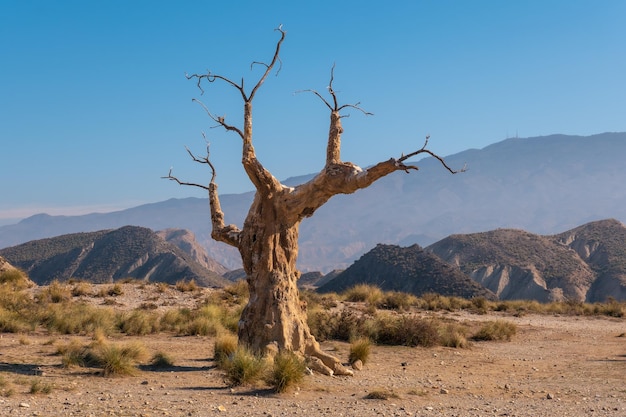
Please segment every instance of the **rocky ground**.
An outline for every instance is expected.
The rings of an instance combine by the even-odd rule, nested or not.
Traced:
[[[86,368],[62,368],[60,356],[55,355],[58,346],[77,336],[40,334],[0,334],[0,392],[11,388],[12,395],[0,396],[0,416],[254,416],[524,416],[626,416],[626,318],[528,315],[519,317],[497,316],[515,323],[518,331],[510,342],[473,342],[468,349],[441,348],[375,347],[368,363],[352,377],[307,376],[300,388],[284,394],[276,394],[262,387],[245,387],[229,388],[212,360],[212,339],[208,337],[180,337],[162,334],[139,337],[120,336],[112,340],[125,342],[140,340],[150,352],[168,352],[174,359],[174,366],[167,368],[142,367],[136,376],[105,378]],[[495,319],[495,313],[481,315],[454,313],[438,313],[457,321],[482,321]],[[322,346],[342,358],[348,358],[348,344],[330,341]],[[52,388],[49,393],[30,394],[33,381]],[[368,393],[385,393],[388,399],[367,399]],[[120,308],[128,307],[129,301],[120,300]],[[77,337],[87,344],[88,337]]]

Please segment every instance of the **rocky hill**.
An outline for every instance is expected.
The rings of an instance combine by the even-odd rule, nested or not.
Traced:
[[[609,296],[619,300],[626,300],[626,226],[615,219],[609,219],[590,223],[551,237],[558,242],[574,250],[578,255],[594,272],[595,278],[587,294],[587,299],[605,301]]]
[[[216,273],[222,275],[229,271],[229,270],[207,254],[206,249],[198,243],[194,235],[191,231],[184,229],[177,229],[172,228],[159,231],[155,233],[165,240],[175,245],[191,256],[193,260],[194,260],[207,269]]]
[[[407,247],[380,244],[364,255],[350,267],[325,284],[319,287],[316,291],[323,292],[341,292],[357,284],[369,284],[374,285],[386,291],[400,291],[420,296],[426,293],[436,293],[448,296],[457,296],[466,298],[483,297],[490,299],[496,298],[493,293],[474,281],[454,267],[440,260],[437,256],[425,251],[418,244]]]
[[[622,300],[626,299],[626,226],[613,219],[592,222],[560,234],[543,236],[516,229],[501,229],[480,233],[452,235],[426,248],[496,294],[501,299],[531,299],[540,301],[571,300],[592,302],[605,300],[609,296]]]
[[[451,176],[432,157],[418,161],[420,171],[408,174],[397,172],[354,194],[336,196],[301,225],[298,266],[303,272],[318,271],[326,273],[334,269],[344,269],[378,243],[409,246],[415,243],[426,246],[455,233],[473,233],[500,228],[520,229],[543,235],[555,234],[588,222],[608,218],[626,221],[626,189],[623,185],[626,169],[623,158],[626,153],[626,133],[605,133],[591,136],[572,136],[558,135],[530,138],[510,138],[481,149],[470,149],[445,158],[454,169],[468,165],[468,172]],[[64,234],[117,228],[130,224],[158,230],[175,228],[191,230],[210,255],[231,270],[241,267],[239,253],[231,247],[211,239],[208,223],[209,212],[206,199],[189,198],[168,200],[111,213],[97,213],[81,216],[50,216],[42,214],[25,219],[15,225],[0,226],[0,248],[38,239]],[[253,193],[222,195],[221,201],[226,223],[242,225],[253,198]],[[294,186],[310,179],[311,175],[284,180],[285,185]],[[381,155],[382,160],[393,155]]]
[[[47,284],[54,280],[81,279],[97,283],[104,283],[127,278],[172,283],[182,280],[194,280],[201,286],[222,286],[227,282],[217,273],[209,270],[195,260],[181,249],[147,228],[132,226],[126,226],[118,229],[83,233],[68,234],[52,238],[36,240],[0,250],[0,254],[12,264],[25,271],[34,282],[40,285]]]

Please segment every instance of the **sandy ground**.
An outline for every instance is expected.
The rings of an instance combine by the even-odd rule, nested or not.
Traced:
[[[136,376],[105,378],[86,368],[63,368],[56,347],[76,337],[44,334],[0,334],[0,377],[5,389],[13,388],[13,395],[0,397],[0,415],[13,416],[290,416],[566,416],[626,416],[626,319],[528,315],[522,317],[496,316],[517,324],[518,332],[510,342],[473,342],[471,347],[462,349],[442,348],[374,347],[369,363],[352,377],[308,376],[299,388],[284,394],[275,394],[263,388],[245,387],[229,388],[212,360],[214,343],[210,337],[180,337],[164,334],[139,337],[121,336],[111,340],[125,342],[140,340],[151,353],[166,351],[176,360],[173,367],[164,369],[142,368]],[[477,315],[463,312],[444,314],[449,319],[472,322],[496,319],[495,314]],[[324,347],[343,359],[347,359],[349,345],[339,342],[328,342]],[[29,394],[33,380],[54,388],[49,393]],[[394,397],[384,400],[365,399],[373,391],[393,392]]]

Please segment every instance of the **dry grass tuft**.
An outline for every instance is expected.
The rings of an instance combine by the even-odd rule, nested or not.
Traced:
[[[240,346],[223,362],[221,367],[226,373],[226,378],[231,386],[250,385],[254,385],[262,379],[267,369],[267,361],[258,355],[256,355],[246,348]]]
[[[474,340],[485,341],[510,341],[517,331],[517,326],[513,323],[503,320],[487,321],[472,337]]]
[[[306,370],[306,366],[304,360],[291,352],[281,352],[275,356],[271,370],[269,370],[266,381],[276,392],[281,393],[287,391],[301,382],[304,378]]]
[[[349,356],[349,363],[353,363],[359,360],[364,364],[368,362],[371,352],[372,344],[369,338],[360,338],[350,343]]]

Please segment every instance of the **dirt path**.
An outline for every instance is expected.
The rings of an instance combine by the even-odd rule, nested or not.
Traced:
[[[104,378],[82,368],[63,369],[60,365],[60,356],[54,354],[59,344],[68,343],[70,336],[0,334],[0,392],[12,389],[13,395],[0,397],[0,415],[15,416],[271,416],[548,416],[626,416],[626,319],[561,317],[529,315],[521,318],[505,317],[518,325],[518,332],[511,342],[475,342],[467,349],[430,348],[375,347],[369,363],[353,377],[308,376],[299,390],[280,395],[253,388],[227,388],[221,374],[212,361],[212,339],[205,337],[178,337],[162,335],[140,337],[121,337],[121,341],[141,340],[151,353],[167,351],[175,358],[175,366],[164,370],[144,369],[135,377]],[[460,321],[480,321],[495,319],[493,315],[451,314],[447,316]],[[342,358],[347,358],[348,344],[333,342],[324,345]],[[54,388],[48,394],[29,394],[33,380]],[[384,400],[364,399],[372,391],[391,392],[397,396]]]

